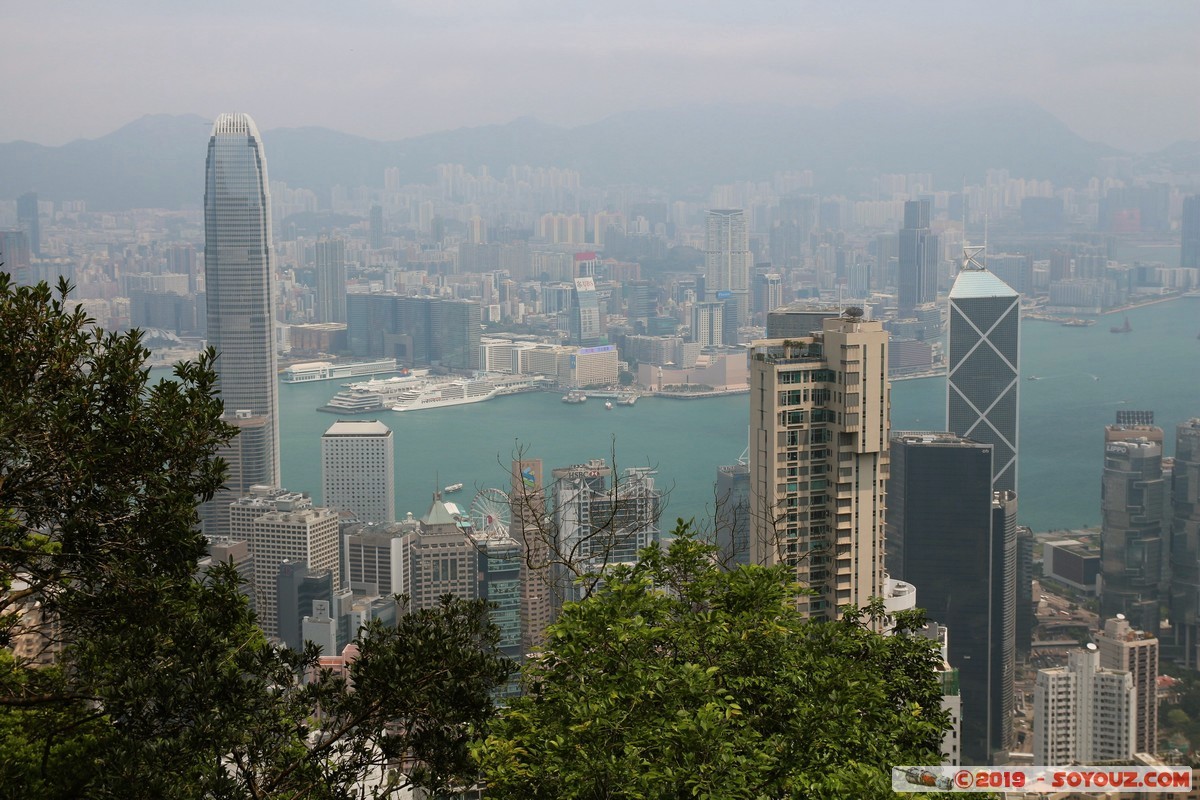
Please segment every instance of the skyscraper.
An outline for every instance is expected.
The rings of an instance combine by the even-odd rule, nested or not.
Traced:
[[[17,201],[17,219],[19,228],[27,234],[29,250],[33,257],[37,258],[41,257],[40,222],[38,195],[34,192],[29,192],[20,196]]]
[[[1181,255],[1180,266],[1186,268],[1200,268],[1200,194],[1184,198],[1181,221]]]
[[[391,523],[395,521],[394,483],[395,479],[393,432],[379,420],[338,420],[328,428],[321,438],[322,466],[322,495],[325,505],[340,511],[350,511],[361,522]]]
[[[742,209],[715,209],[707,212],[705,248],[705,300],[726,302],[723,339],[727,345],[737,342],[737,328],[749,324],[749,299],[750,277],[753,260],[750,250],[747,223]]]
[[[930,202],[926,200],[904,202],[904,226],[898,233],[898,271],[899,307],[902,312],[910,311],[919,305],[936,302],[937,293],[938,239],[930,232]]]
[[[1117,671],[1127,671],[1131,676],[1136,699],[1136,711],[1134,717],[1134,753],[1157,753],[1158,713],[1157,682],[1159,659],[1159,641],[1153,634],[1134,629],[1126,619],[1118,614],[1117,618],[1107,620],[1102,631],[1094,637],[1098,647],[1100,667]]]
[[[986,269],[976,257],[982,253],[982,248],[967,248],[962,270],[958,274],[950,292],[949,355],[947,390],[947,429],[958,435],[993,446],[993,490],[1016,491],[1018,462],[1019,350],[1020,311],[1018,294]]]
[[[262,435],[254,443],[240,442],[243,473],[212,501],[221,508],[256,484],[278,485],[280,476],[276,351],[274,343],[273,266],[268,179],[261,138],[252,119],[246,114],[221,114],[214,124],[208,148],[205,196],[205,254],[208,343],[218,352],[216,367],[218,392],[224,404],[226,417],[261,418]]]
[[[481,307],[478,301],[405,296],[394,294],[352,294],[347,296],[347,339],[352,354],[357,357],[393,357],[406,366],[441,366],[458,370],[478,370],[481,321]]]
[[[316,295],[315,321],[325,323],[341,323],[346,321],[346,284],[345,241],[337,238],[319,240],[315,246],[315,259]]]
[[[1101,617],[1125,616],[1137,627],[1157,635],[1159,624],[1159,585],[1162,578],[1162,549],[1167,535],[1164,529],[1165,491],[1162,464],[1163,431],[1154,425],[1112,425],[1106,427],[1101,493],[1101,561],[1103,580],[1100,598]]]
[[[1200,417],[1178,424],[1176,435],[1175,458],[1172,474],[1172,500],[1173,516],[1171,550],[1171,584],[1170,617],[1175,636],[1175,647],[1181,664],[1194,669],[1200,664]]]
[[[1067,667],[1038,670],[1036,679],[1034,707],[1033,760],[1036,764],[1050,766],[1103,763],[1127,763],[1134,752],[1137,699],[1130,673],[1101,668],[1097,645],[1089,643],[1086,649],[1069,653]]]
[[[899,432],[891,439],[886,536],[888,575],[916,586],[920,604],[933,620],[950,628],[949,661],[959,672],[962,691],[963,724],[961,734],[964,763],[992,763],[996,755],[1011,749],[1012,683],[1015,665],[1016,565],[1017,535],[1009,498],[996,496],[991,489],[992,446],[942,432]]]
[[[574,279],[571,294],[571,303],[569,323],[571,344],[587,347],[598,345],[603,333],[602,329],[599,299],[594,277],[580,277]]]
[[[860,309],[851,309],[840,318],[824,320],[822,332],[807,337],[755,341],[751,347],[750,462],[750,562],[761,564],[786,563],[794,568],[798,581],[818,591],[816,596],[799,598],[801,608],[811,615],[836,618],[842,605],[863,606],[884,592],[883,480],[887,473],[890,388],[887,376],[887,335],[880,322],[863,321]]]

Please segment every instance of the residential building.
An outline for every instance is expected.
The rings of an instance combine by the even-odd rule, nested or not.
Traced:
[[[843,605],[864,606],[874,597],[882,597],[884,572],[884,481],[887,476],[890,390],[887,374],[887,335],[880,323],[862,320],[861,309],[849,309],[841,318],[824,320],[822,332],[796,339],[754,341],[751,347],[750,462],[750,561],[761,564],[786,563],[794,569],[799,582],[817,591],[799,600],[802,610],[814,616],[836,618]]]
[[[1068,666],[1039,670],[1036,679],[1034,697],[1033,764],[1049,766],[1104,763],[1128,764],[1134,752],[1137,698],[1130,672],[1100,668],[1098,646],[1090,642],[1086,648],[1068,654]]]
[[[1103,630],[1094,638],[1098,649],[1100,667],[1116,671],[1124,671],[1130,673],[1136,699],[1136,714],[1134,718],[1134,739],[1133,752],[1155,754],[1158,749],[1158,709],[1157,684],[1159,661],[1159,641],[1153,634],[1133,628],[1122,615],[1105,621]]]
[[[750,276],[753,264],[746,219],[742,209],[714,209],[707,211],[705,237],[705,301],[718,301],[725,304],[723,323],[723,340],[727,343],[737,342],[737,329],[750,323]]]

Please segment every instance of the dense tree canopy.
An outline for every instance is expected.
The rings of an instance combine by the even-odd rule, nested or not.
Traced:
[[[347,677],[315,670],[316,650],[298,653],[268,644],[256,625],[230,564],[197,576],[197,562],[207,545],[197,530],[196,502],[211,497],[222,481],[223,465],[212,456],[232,431],[221,422],[221,404],[214,392],[213,352],[175,368],[175,379],[151,383],[140,335],[96,332],[82,310],[67,306],[68,286],[17,287],[0,272],[0,754],[0,785],[25,797],[357,798],[365,781],[381,796],[414,784],[438,789],[473,777],[467,742],[493,714],[492,691],[507,679],[512,666],[495,652],[496,633],[485,604],[446,600],[440,608],[402,615],[395,629],[374,624],[363,632]]]
[[[681,522],[668,553],[649,547],[634,566],[614,566],[588,600],[567,606],[550,630],[544,652],[526,668],[526,695],[509,706],[478,749],[490,798],[690,798],[891,797],[890,768],[894,765],[937,765],[946,719],[935,669],[940,659],[931,640],[911,634],[922,622],[918,615],[901,615],[891,636],[872,633],[864,616],[882,614],[878,606],[833,622],[807,622],[795,609],[796,587],[785,570],[749,566],[726,573],[715,566],[715,549],[696,540]]]

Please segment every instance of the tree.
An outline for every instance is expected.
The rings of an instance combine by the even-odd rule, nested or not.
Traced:
[[[0,516],[0,754],[0,785],[20,788],[23,797],[358,797],[365,780],[383,797],[412,784],[438,790],[473,776],[466,745],[494,713],[490,693],[508,677],[512,666],[495,652],[496,629],[488,621],[486,604],[445,599],[441,608],[403,615],[394,630],[373,624],[358,638],[358,656],[343,674],[317,669],[315,647],[300,654],[268,643],[257,627],[230,564],[196,575],[207,542],[197,531],[196,502],[210,498],[223,481],[224,466],[213,454],[234,431],[222,422],[211,351],[175,368],[174,379],[151,384],[140,334],[95,331],[82,309],[67,307],[69,285],[18,287],[0,273]]]
[[[698,541],[680,520],[669,552],[647,547],[635,565],[612,566],[587,600],[567,605],[548,633],[544,651],[525,667],[526,695],[510,704],[476,748],[490,798],[675,798],[891,797],[890,768],[895,765],[936,765],[947,720],[935,669],[941,660],[932,641],[913,633],[923,623],[918,614],[898,614],[892,635],[877,635],[866,626],[884,613],[879,604],[832,622],[809,622],[795,608],[799,590],[783,567],[750,566],[726,572],[714,565],[715,549]]]

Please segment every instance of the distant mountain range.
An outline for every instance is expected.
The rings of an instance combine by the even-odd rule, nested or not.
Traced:
[[[317,127],[264,131],[270,178],[313,190],[327,200],[331,186],[382,186],[384,168],[400,167],[403,182],[431,182],[438,163],[462,163],[472,169],[485,164],[497,175],[513,163],[578,169],[588,184],[635,184],[665,188],[681,195],[705,196],[711,184],[739,180],[767,180],[776,170],[813,169],[821,190],[853,192],[865,186],[864,178],[880,172],[934,172],[936,185],[949,188],[980,180],[987,168],[1008,168],[1013,175],[1070,184],[1097,173],[1098,159],[1123,153],[1105,145],[1084,140],[1043,109],[1029,103],[1006,101],[967,105],[921,106],[882,102],[847,104],[828,109],[747,106],[692,107],[620,113],[589,125],[566,129],[523,117],[506,124],[455,130],[386,143]],[[148,115],[96,140],[79,140],[54,148],[22,141],[0,144],[0,197],[12,198],[32,189],[46,199],[83,199],[94,209],[197,206],[202,202],[204,162],[211,121],[195,115]],[[1182,142],[1146,157],[1158,165],[1191,165],[1198,160],[1200,142]]]

